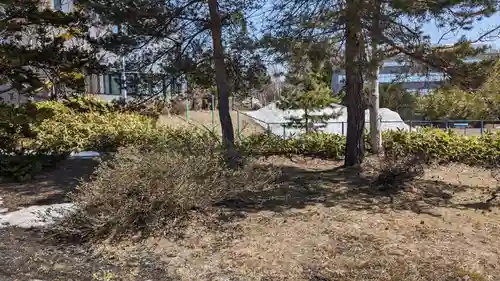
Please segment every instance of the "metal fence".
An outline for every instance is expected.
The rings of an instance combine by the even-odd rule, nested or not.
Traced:
[[[381,121],[382,128],[385,129],[395,128],[406,123],[410,130],[421,128],[434,128],[444,130],[451,130],[464,135],[471,136],[481,136],[488,132],[496,132],[500,131],[500,120],[408,120],[404,121]],[[277,123],[267,122],[248,115],[242,112],[238,112],[236,122],[237,126],[236,130],[239,137],[244,133],[242,123],[244,118],[248,119],[261,126],[263,130],[285,138],[298,133],[304,133],[305,129],[300,130],[295,128],[295,130],[288,128],[287,123]],[[346,135],[347,131],[347,122],[337,121],[339,122],[326,122],[327,126],[336,125],[336,130],[343,135]],[[365,128],[369,129],[369,124],[367,121]]]

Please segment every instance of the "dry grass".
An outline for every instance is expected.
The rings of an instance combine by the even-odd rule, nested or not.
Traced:
[[[70,196],[78,210],[71,216],[62,220],[56,230],[74,237],[87,238],[93,240],[119,238],[129,238],[140,233],[144,235],[152,234],[156,235],[164,233],[175,234],[181,232],[184,221],[188,219],[192,210],[205,211],[220,201],[249,190],[259,190],[273,185],[279,173],[272,169],[264,171],[250,161],[245,162],[240,169],[229,169],[224,161],[224,154],[217,151],[210,151],[208,146],[205,154],[187,156],[175,151],[141,151],[135,148],[122,148],[110,159],[102,163],[95,172],[91,181],[80,184],[76,192]]]
[[[154,259],[153,255],[138,258],[129,255],[127,264],[117,264],[113,259],[104,258],[91,248],[86,245],[82,245],[71,243],[63,243],[50,239],[45,232],[29,230],[10,228],[8,229],[0,229],[0,280],[5,281],[23,280],[69,281],[75,281],[90,280],[94,281],[141,280],[156,280],[175,281],[179,279],[170,276],[159,267],[161,262]]]
[[[189,111],[188,122],[185,115],[162,115],[159,119],[160,124],[163,124],[175,127],[178,126],[186,126],[187,124],[212,129],[217,132],[221,132],[220,121],[217,110],[215,113],[212,123],[212,111]],[[264,129],[249,118],[240,113],[240,120],[239,129],[242,136],[246,136],[258,133],[264,132]],[[238,131],[237,111],[232,111],[231,114],[235,135],[237,137]]]
[[[500,273],[500,259],[498,245],[500,241],[500,216],[498,202],[484,203],[498,184],[490,171],[461,165],[435,166],[425,168],[424,175],[403,179],[397,188],[383,190],[373,184],[379,173],[371,169],[378,165],[364,165],[362,170],[341,168],[339,162],[305,159],[268,158],[263,163],[281,167],[284,173],[277,186],[264,190],[242,193],[204,213],[193,212],[182,237],[170,238],[150,237],[144,240],[134,239],[118,243],[104,243],[89,248],[61,243],[55,246],[45,244],[45,237],[12,229],[0,230],[0,251],[5,258],[0,260],[0,280],[40,278],[46,280],[91,280],[90,275],[112,270],[114,280],[239,280],[243,281],[262,280],[325,281],[342,280],[391,280],[414,281],[498,280]]]
[[[458,165],[427,168],[424,175],[403,183],[400,188],[382,192],[371,187],[369,173],[353,169],[342,169],[337,162],[310,160],[297,162],[274,157],[266,162],[284,167],[286,173],[279,188],[241,195],[244,200],[228,202],[210,217],[200,216],[192,220],[182,240],[151,238],[143,242],[101,247],[103,252],[126,259],[129,252],[149,248],[182,280],[423,280],[496,280],[500,273],[500,262],[498,246],[500,240],[500,216],[497,206],[478,205],[488,197],[488,190],[495,188],[497,182],[491,176],[489,171]]]

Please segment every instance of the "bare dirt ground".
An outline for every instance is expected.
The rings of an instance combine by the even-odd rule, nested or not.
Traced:
[[[59,203],[68,202],[66,195],[77,185],[80,180],[87,179],[99,162],[94,159],[68,159],[60,163],[54,169],[36,177],[36,178],[27,182],[17,183],[0,183],[0,197],[3,198],[3,207],[13,211],[19,208],[35,205],[45,205]]]
[[[218,132],[221,132],[220,125],[220,121],[217,110],[215,113],[212,123],[212,111],[190,111],[188,115],[188,120],[186,121],[186,115],[165,115],[161,116],[159,120],[160,124],[163,124],[171,126],[178,126],[195,125],[204,128],[213,129]],[[231,114],[235,135],[238,136],[238,129],[241,136],[247,136],[252,134],[264,132],[264,129],[248,117],[240,113],[239,127],[238,124],[238,115],[236,111],[232,111]]]
[[[35,229],[24,229],[12,227],[0,228],[0,281],[51,280],[71,281],[92,280],[100,281],[125,280],[173,280],[157,265],[162,263],[154,260],[153,254],[139,258],[133,258],[127,260],[127,264],[118,264],[109,257],[103,258],[92,245],[82,244],[76,242],[58,239],[49,230]],[[1,208],[7,208],[9,212],[24,207],[35,205],[44,205],[68,202],[67,194],[74,190],[79,181],[88,179],[99,162],[93,159],[68,159],[53,170],[47,172],[28,182],[20,183],[0,183]],[[119,272],[120,279],[115,278]]]
[[[214,207],[212,213],[195,214],[181,237],[171,239],[155,237],[138,240],[96,245],[83,245],[60,241],[54,244],[43,232],[14,229],[0,229],[0,280],[27,280],[31,279],[54,280],[214,280],[302,280],[306,281],[347,280],[407,280],[412,281],[497,280],[500,275],[500,212],[496,201],[485,203],[497,183],[490,171],[459,165],[427,167],[423,176],[404,182],[395,189],[380,191],[371,184],[374,175],[356,169],[342,169],[339,162],[299,159],[270,158],[262,162],[284,170],[278,187],[241,195],[239,200],[229,200]],[[27,199],[24,204],[33,204],[33,199]]]
[[[17,280],[22,281],[33,280],[42,281],[76,281],[89,280],[102,281],[125,280],[172,280],[163,269],[157,266],[162,262],[154,260],[152,255],[139,258],[129,256],[127,264],[118,264],[108,257],[104,258],[89,245],[83,245],[66,241],[57,241],[49,234],[42,231],[13,228],[0,228],[0,281],[12,281]]]

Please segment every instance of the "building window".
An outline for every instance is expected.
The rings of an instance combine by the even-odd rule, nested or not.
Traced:
[[[120,75],[114,75],[106,74],[108,75],[104,75],[104,94],[109,95],[120,95],[121,93],[121,88],[120,83],[121,85]]]
[[[130,73],[126,75],[127,83],[127,95],[132,95],[130,96],[139,95],[138,87],[139,79],[139,75],[135,73]]]
[[[61,11],[62,11],[63,7],[62,7],[63,5],[62,1],[64,0],[53,0],[53,4],[54,10]]]

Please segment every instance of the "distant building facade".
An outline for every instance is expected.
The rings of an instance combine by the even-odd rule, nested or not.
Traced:
[[[123,58],[117,54],[104,51],[98,52],[102,65],[109,65],[108,70],[102,73],[87,73],[85,76],[86,94],[92,94],[109,101],[123,97],[134,98],[138,96],[163,94],[170,95],[185,91],[186,87],[180,80],[167,77],[158,71],[146,73],[128,70],[125,63],[121,64]],[[31,100],[19,94],[15,91],[4,91],[11,87],[8,85],[0,85],[0,100],[9,103],[19,104]],[[42,2],[42,6],[47,8],[64,12],[70,12],[74,9],[73,0],[47,0]],[[121,30],[116,26],[100,26],[98,27],[92,27],[89,31],[89,36],[96,38],[111,33],[117,33]],[[79,46],[83,48],[89,47],[88,42],[75,39],[66,42],[68,47]],[[21,43],[30,45],[36,43],[31,35],[28,33],[23,36]],[[42,100],[46,99],[50,96],[50,92],[44,91],[36,94],[35,100]],[[54,30],[54,37],[61,31]],[[111,67],[118,64],[120,67]]]
[[[437,71],[424,74],[418,70],[418,65],[414,63],[411,67],[409,63],[402,62],[395,59],[387,59],[384,63],[380,70],[379,80],[381,85],[388,84],[397,84],[410,91],[414,91],[425,92],[437,88],[442,85],[446,78],[445,74]],[[341,90],[345,83],[345,70],[337,70],[332,77],[332,88],[335,93],[337,93]],[[468,58],[469,61],[475,61],[493,57],[500,56],[500,51],[493,51],[476,57]]]

